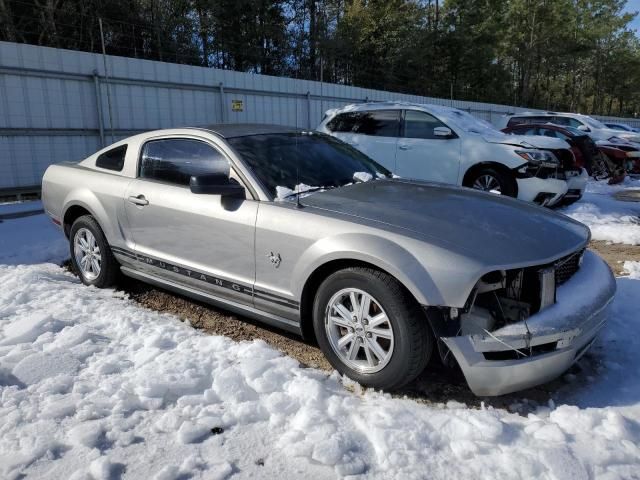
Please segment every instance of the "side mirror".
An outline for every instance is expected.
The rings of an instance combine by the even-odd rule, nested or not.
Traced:
[[[579,125],[577,128],[577,129],[582,131],[585,132],[590,132],[591,130],[585,125]]]
[[[224,197],[245,197],[245,189],[235,180],[230,178],[227,174],[221,173],[211,173],[191,176],[189,186],[192,193],[199,194],[220,195]]]
[[[454,135],[453,134],[452,130],[446,127],[434,127],[433,132],[434,136],[444,138],[450,138]]]

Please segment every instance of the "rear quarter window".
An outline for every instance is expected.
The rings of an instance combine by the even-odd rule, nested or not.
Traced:
[[[335,132],[352,132],[358,120],[358,113],[354,112],[347,113],[342,113],[337,115],[331,120],[327,123],[327,127],[330,131]]]
[[[332,132],[353,133],[374,136],[398,137],[400,128],[400,110],[376,110],[370,111],[347,112],[336,115],[331,121],[327,123],[327,128]]]
[[[107,151],[98,156],[96,160],[96,167],[105,169],[113,171],[122,171],[124,164],[127,149],[127,145],[123,145]]]

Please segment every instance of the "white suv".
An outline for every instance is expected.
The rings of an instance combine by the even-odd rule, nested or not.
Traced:
[[[595,141],[609,140],[613,137],[625,138],[627,140],[636,142],[640,141],[640,135],[635,132],[611,128],[598,120],[587,115],[569,113],[547,112],[524,112],[515,114],[505,115],[500,118],[497,125],[500,129],[517,125],[534,123],[538,124],[543,123],[552,123],[557,125],[573,127],[585,132]]]
[[[484,122],[461,110],[440,106],[399,102],[378,102],[353,105],[327,111],[318,129],[351,144],[399,176],[466,186],[511,196],[549,206],[558,203],[568,191],[565,170],[573,167],[574,159],[567,143],[557,138],[506,135]],[[580,177],[586,186],[587,173],[579,170]]]

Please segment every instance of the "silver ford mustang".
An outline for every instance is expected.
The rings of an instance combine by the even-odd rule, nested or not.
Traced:
[[[43,178],[42,197],[46,211],[69,239],[72,263],[85,284],[103,288],[113,285],[119,273],[214,304],[226,309],[314,338],[335,369],[364,385],[391,390],[412,381],[434,358],[461,368],[472,391],[478,395],[498,395],[537,385],[560,375],[589,348],[606,319],[605,309],[615,294],[615,282],[608,266],[596,255],[585,249],[590,236],[587,227],[566,217],[528,203],[468,189],[395,178],[381,166],[345,143],[324,134],[263,125],[223,125],[154,131],[124,139],[79,162],[49,166]]]

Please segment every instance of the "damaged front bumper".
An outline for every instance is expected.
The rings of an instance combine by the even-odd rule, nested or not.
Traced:
[[[607,318],[607,307],[613,299],[616,288],[616,282],[607,264],[594,253],[587,250],[581,267],[572,278],[557,288],[557,302],[520,322],[513,323],[487,334],[449,337],[441,338],[458,362],[471,389],[477,396],[491,396],[500,395],[532,387],[557,378],[582,356],[591,345]]]
[[[528,178],[517,178],[518,192],[517,198],[524,201],[533,202],[543,206],[551,206],[559,202],[567,192],[568,188],[565,180],[550,178],[526,177]]]

